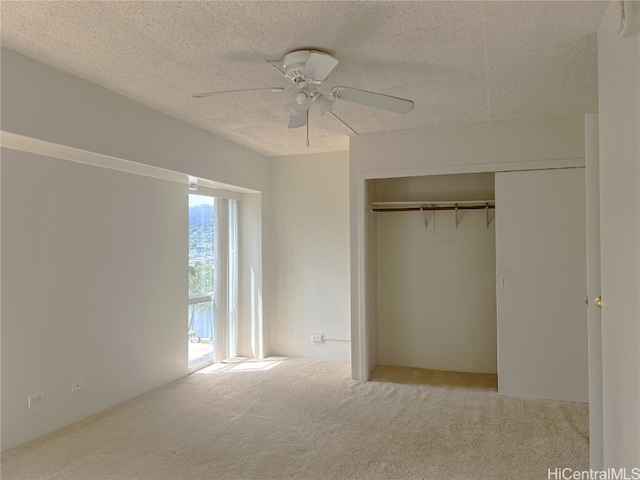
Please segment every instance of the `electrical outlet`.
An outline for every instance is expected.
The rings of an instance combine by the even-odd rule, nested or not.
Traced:
[[[28,407],[30,408],[35,406],[38,405],[44,401],[44,392],[42,392],[29,396],[28,397]]]
[[[312,334],[312,341],[315,342],[322,342],[323,340],[323,335],[321,334]]]
[[[85,379],[81,379],[73,382],[72,381],[71,387],[71,391],[74,392],[78,390],[83,389],[85,386]]]

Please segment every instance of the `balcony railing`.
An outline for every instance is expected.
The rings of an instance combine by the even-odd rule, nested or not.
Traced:
[[[188,313],[188,349],[189,353],[188,360],[188,364],[189,368],[200,366],[204,363],[211,363],[212,359],[213,339],[214,334],[213,329],[213,307],[212,294],[194,296],[189,298]]]

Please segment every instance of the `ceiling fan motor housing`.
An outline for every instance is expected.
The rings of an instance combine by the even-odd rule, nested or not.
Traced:
[[[300,51],[295,51],[288,54],[284,57],[284,62],[285,76],[295,83],[301,82],[304,78],[302,70],[311,52],[307,50],[302,50]]]
[[[283,65],[285,72],[285,76],[291,80],[296,84],[320,85],[338,62],[335,58],[328,54],[323,52],[312,50],[300,50],[291,52],[284,57],[283,61]]]

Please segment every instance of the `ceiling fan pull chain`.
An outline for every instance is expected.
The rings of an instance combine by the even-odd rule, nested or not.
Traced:
[[[307,108],[306,115],[307,119],[306,124],[306,146],[307,148],[310,146],[309,137],[309,123],[308,119],[309,117],[309,111]]]

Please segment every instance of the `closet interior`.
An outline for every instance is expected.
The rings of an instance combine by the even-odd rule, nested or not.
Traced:
[[[376,179],[368,181],[369,216],[368,243],[370,269],[375,270],[370,291],[374,291],[369,311],[377,320],[371,326],[369,346],[372,365],[392,365],[462,372],[497,373],[495,196],[494,173],[439,175]]]

